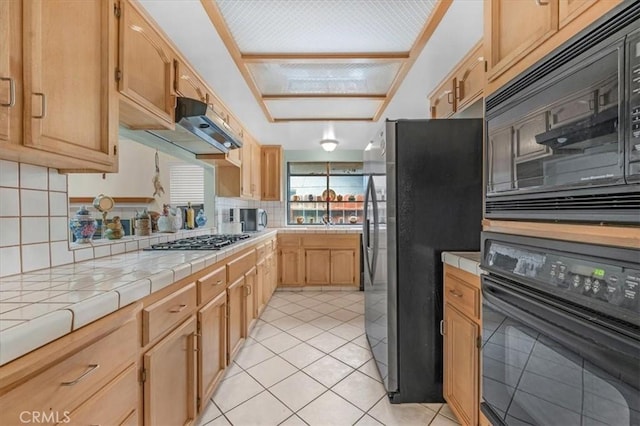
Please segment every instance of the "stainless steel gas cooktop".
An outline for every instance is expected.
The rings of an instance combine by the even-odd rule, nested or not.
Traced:
[[[175,240],[164,243],[154,244],[143,250],[220,250],[239,241],[250,238],[250,234],[213,234],[209,235],[204,235]]]

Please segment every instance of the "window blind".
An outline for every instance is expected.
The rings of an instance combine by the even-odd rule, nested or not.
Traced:
[[[172,164],[170,167],[170,203],[172,206],[185,205],[189,202],[193,204],[202,204],[204,201],[204,171],[202,167],[196,165],[186,164]]]

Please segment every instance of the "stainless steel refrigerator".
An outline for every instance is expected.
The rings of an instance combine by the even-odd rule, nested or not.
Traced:
[[[443,365],[440,326],[443,310],[443,267],[440,259],[442,251],[479,251],[482,213],[482,119],[452,119],[448,120],[387,120],[383,131],[364,154],[364,169],[366,184],[363,242],[366,334],[391,402],[443,402],[442,387]]]

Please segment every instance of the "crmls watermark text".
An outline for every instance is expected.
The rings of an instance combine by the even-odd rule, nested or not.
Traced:
[[[69,416],[69,411],[60,412],[54,411],[22,411],[19,416],[20,422],[24,424],[52,423],[68,423],[72,420]]]

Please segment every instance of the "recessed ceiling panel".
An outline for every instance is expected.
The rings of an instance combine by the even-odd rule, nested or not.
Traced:
[[[274,119],[301,119],[305,118],[314,119],[371,119],[382,104],[383,100],[355,99],[281,99],[277,100],[266,100],[265,103],[270,113]]]
[[[358,63],[277,63],[272,62],[256,63],[248,63],[247,65],[261,93],[270,94],[386,94],[402,64],[399,60],[394,62]]]
[[[209,0],[215,1],[241,53],[343,53],[366,52],[405,52],[411,49],[437,2],[433,0],[285,0],[275,1],[253,0]]]

